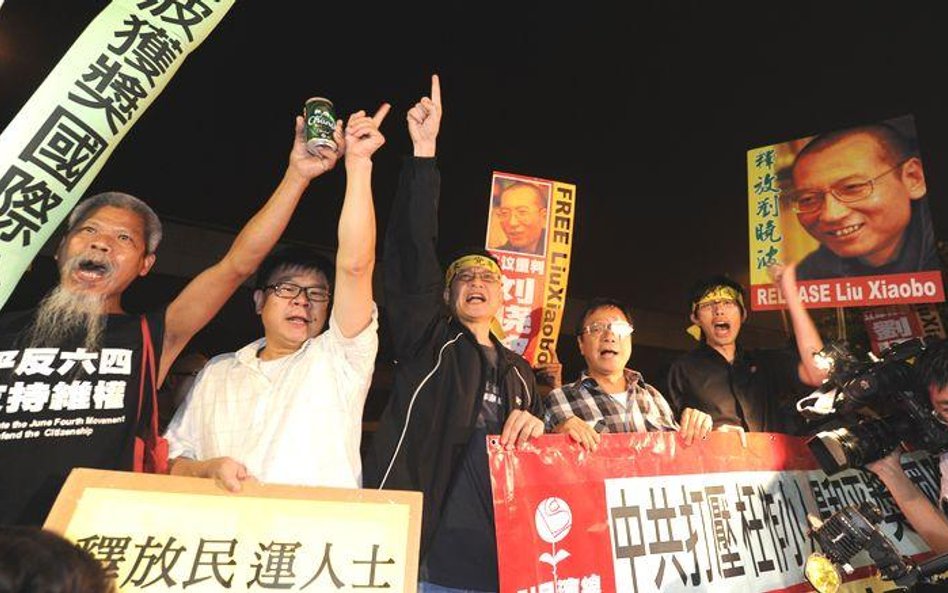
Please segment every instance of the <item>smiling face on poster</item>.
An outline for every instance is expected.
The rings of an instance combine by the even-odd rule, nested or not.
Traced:
[[[750,259],[753,310],[781,308],[782,300],[768,284],[766,268],[773,263],[797,261],[803,303],[810,307],[837,307],[939,302],[944,300],[939,259],[929,209],[929,192],[912,116],[839,130],[748,151],[748,184],[751,252]]]
[[[489,227],[491,232],[488,242],[489,249],[544,256],[546,249],[546,234],[550,185],[520,179],[496,177],[493,189],[493,199]]]

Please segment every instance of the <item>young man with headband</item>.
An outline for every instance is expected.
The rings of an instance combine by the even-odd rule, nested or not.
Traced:
[[[692,326],[687,331],[700,342],[699,347],[676,360],[669,371],[667,395],[678,409],[695,408],[711,415],[715,429],[735,427],[744,431],[783,432],[794,433],[797,429],[796,414],[780,414],[781,410],[796,395],[803,395],[807,388],[819,386],[826,377],[826,373],[815,366],[813,354],[822,350],[823,344],[814,324],[800,301],[793,266],[784,267],[777,266],[771,269],[771,274],[786,300],[796,339],[797,352],[782,350],[746,350],[737,343],[741,327],[747,316],[743,287],[726,276],[716,276],[702,280],[693,287],[690,296]]]

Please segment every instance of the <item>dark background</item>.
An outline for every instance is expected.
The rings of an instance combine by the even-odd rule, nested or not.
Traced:
[[[88,191],[118,189],[143,197],[163,219],[234,232],[246,221],[276,186],[285,166],[295,116],[309,95],[329,96],[341,116],[388,101],[395,107],[382,128],[389,142],[377,156],[374,183],[380,230],[384,231],[401,156],[411,150],[403,116],[428,89],[431,72],[441,73],[445,107],[439,150],[443,181],[441,242],[445,253],[460,245],[483,243],[487,210],[491,170],[507,171],[576,183],[578,194],[570,295],[581,299],[603,294],[622,297],[642,309],[686,316],[685,291],[696,277],[721,271],[747,282],[746,152],[749,148],[855,124],[914,113],[932,195],[942,194],[948,150],[945,19],[938,3],[908,2],[715,2],[551,3],[545,2],[335,3],[241,0],[190,58],[120,145]],[[103,1],[7,0],[0,10],[0,123],[8,123],[94,16],[108,4]],[[287,232],[287,239],[332,249],[345,176],[338,170],[311,186]],[[129,294],[130,308],[151,306],[169,299],[185,281],[166,277],[143,282]],[[38,260],[7,307],[27,306],[54,281],[52,263]],[[219,325],[211,329],[232,350],[252,332]],[[932,204],[937,236],[945,237],[946,207],[937,198]],[[671,353],[635,354],[635,366],[659,366]],[[572,338],[561,342],[560,355],[578,372]],[[232,314],[247,315],[249,306],[242,295],[227,307]]]

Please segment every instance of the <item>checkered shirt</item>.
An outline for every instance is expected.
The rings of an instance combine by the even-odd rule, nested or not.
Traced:
[[[627,387],[626,405],[622,406],[610,395],[603,392],[596,381],[584,372],[577,381],[552,391],[544,400],[546,410],[544,419],[548,432],[573,415],[582,419],[598,432],[618,433],[629,432],[670,431],[679,429],[672,409],[659,391],[645,382],[640,372],[625,368]]]

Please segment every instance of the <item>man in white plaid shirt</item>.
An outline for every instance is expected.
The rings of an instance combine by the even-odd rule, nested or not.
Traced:
[[[569,434],[571,438],[589,450],[595,450],[600,440],[600,433],[642,432],[679,430],[686,444],[691,444],[695,438],[705,439],[712,428],[711,416],[691,408],[683,410],[680,425],[675,419],[672,409],[659,391],[647,383],[639,372],[626,368],[631,355],[632,318],[629,308],[619,301],[605,298],[598,298],[590,301],[581,317],[576,333],[579,348],[584,357],[587,367],[578,380],[553,391],[545,399],[545,422],[548,431]]]

